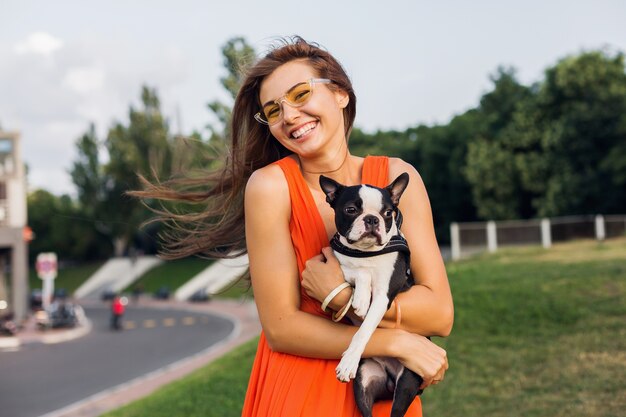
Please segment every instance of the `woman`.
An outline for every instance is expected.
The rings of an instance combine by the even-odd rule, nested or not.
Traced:
[[[449,335],[453,319],[452,301],[445,270],[435,238],[428,198],[420,177],[413,167],[399,159],[357,157],[350,154],[347,145],[355,115],[356,99],[350,81],[340,64],[327,52],[297,37],[271,51],[248,71],[233,108],[231,155],[226,167],[215,179],[217,183],[208,193],[185,196],[154,187],[143,195],[198,201],[208,197],[214,205],[170,246],[175,257],[200,252],[213,256],[248,250],[251,282],[263,330],[258,347],[242,415],[248,417],[282,416],[286,417],[359,416],[350,384],[340,383],[335,376],[335,367],[357,329],[350,325],[331,321],[331,313],[323,312],[320,304],[343,280],[342,272],[329,246],[329,239],[335,232],[334,215],[318,183],[321,174],[347,185],[366,183],[383,187],[402,172],[409,172],[410,181],[399,206],[405,216],[402,229],[411,250],[411,268],[417,284],[398,297],[369,342],[363,356],[392,356],[424,378],[423,387],[441,382],[447,368],[446,352],[425,337]],[[335,313],[347,304],[352,290],[346,287],[330,300],[329,306]],[[390,400],[375,404],[374,416],[389,416]],[[421,416],[421,405],[417,397],[406,416]],[[241,192],[244,187],[245,216],[241,209]],[[245,224],[245,238],[241,228],[242,220]]]

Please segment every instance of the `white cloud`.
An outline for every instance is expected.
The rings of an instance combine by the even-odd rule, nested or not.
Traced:
[[[14,51],[18,54],[26,54],[31,53],[40,55],[49,56],[62,47],[64,43],[59,39],[45,32],[33,32],[25,40],[17,43],[14,47]]]
[[[98,68],[82,67],[84,68],[72,68],[68,70],[63,80],[63,84],[79,94],[86,94],[101,90],[104,85],[105,76],[105,72]]]

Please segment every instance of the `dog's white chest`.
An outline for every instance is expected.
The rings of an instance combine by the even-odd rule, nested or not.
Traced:
[[[372,281],[372,285],[376,284],[388,287],[389,281],[393,272],[398,253],[393,252],[372,257],[357,258],[348,256],[335,252],[336,257],[337,257],[343,271],[345,280],[354,286],[356,283],[356,278],[365,274],[369,276]]]

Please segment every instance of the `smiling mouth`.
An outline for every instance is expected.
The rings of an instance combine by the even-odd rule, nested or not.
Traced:
[[[317,126],[317,122],[312,122],[308,123],[291,133],[291,138],[296,139],[298,139],[302,137],[311,131]]]

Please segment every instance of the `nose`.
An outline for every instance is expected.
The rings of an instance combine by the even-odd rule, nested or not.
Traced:
[[[375,228],[379,223],[379,218],[373,215],[366,215],[363,219],[364,222],[366,226],[366,228],[371,229]]]
[[[299,115],[299,110],[295,107],[291,106],[285,99],[281,103],[281,110],[283,119],[285,123],[291,123],[292,121],[297,119]]]

